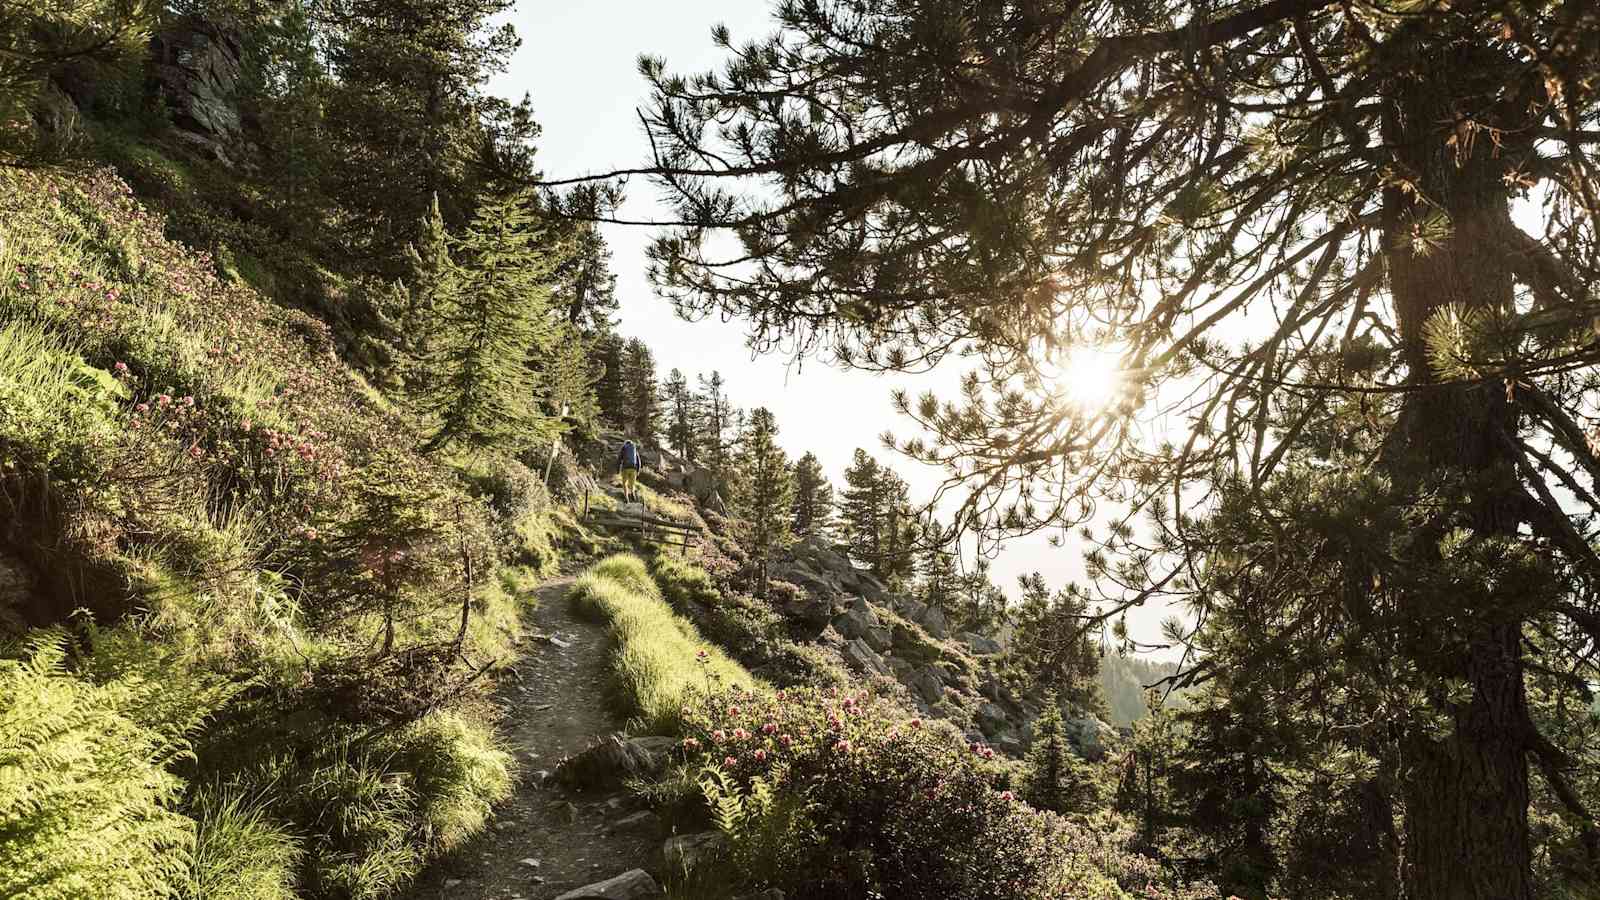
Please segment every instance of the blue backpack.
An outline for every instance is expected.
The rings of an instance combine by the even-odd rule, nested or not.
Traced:
[[[619,462],[623,467],[628,468],[637,469],[641,468],[640,457],[636,446],[630,439],[622,444]]]

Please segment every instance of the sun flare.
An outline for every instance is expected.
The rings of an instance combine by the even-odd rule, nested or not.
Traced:
[[[1112,404],[1118,396],[1124,384],[1124,376],[1120,355],[1111,347],[1096,345],[1080,345],[1072,350],[1061,366],[1057,384],[1065,399],[1085,412],[1096,412]]]

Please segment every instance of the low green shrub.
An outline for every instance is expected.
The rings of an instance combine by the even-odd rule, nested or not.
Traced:
[[[675,609],[689,617],[705,637],[731,652],[740,663],[776,685],[842,686],[849,683],[849,675],[816,647],[790,640],[785,620],[769,603],[719,587],[717,579],[696,561],[686,560],[667,550],[660,550],[651,559],[651,570],[664,596]]]
[[[371,900],[388,896],[411,881],[429,859],[460,846],[470,836],[482,830],[491,806],[509,796],[514,781],[512,760],[486,726],[457,712],[441,711],[396,730],[369,738],[335,728],[323,731],[316,745],[274,755],[231,775],[226,784],[240,795],[260,797],[265,812],[303,837],[299,882],[302,890],[313,897],[335,900]]]
[[[497,544],[504,548],[508,562],[529,567],[545,577],[554,574],[559,566],[560,554],[556,544],[557,531],[550,514],[553,505],[539,475],[517,460],[500,457],[475,460],[462,468],[462,475],[474,495],[483,499],[493,514]]]
[[[455,712],[441,712],[430,716],[400,731],[390,742],[395,754],[390,763],[395,769],[409,773],[418,816],[417,833],[431,852],[450,852],[484,828],[494,804],[509,797],[514,783],[512,758],[497,740],[492,730]]]
[[[762,695],[733,691],[704,700],[686,720],[685,746],[706,762],[706,791],[737,858],[750,868],[752,887],[777,887],[795,895],[852,898],[897,897],[911,900],[1088,898],[1094,900],[1215,897],[1215,891],[1172,884],[1157,863],[1124,850],[1128,833],[1074,825],[1058,816],[1034,810],[1003,789],[1012,774],[986,747],[961,745],[883,700],[858,693],[801,689]]]
[[[104,449],[116,441],[115,404],[123,392],[108,372],[88,366],[68,343],[42,330],[17,320],[0,325],[0,458],[6,459],[5,468],[49,472],[52,478],[84,486],[100,479],[105,469]]]
[[[692,624],[673,613],[640,559],[622,553],[604,559],[578,578],[569,598],[579,613],[608,623],[616,646],[612,665],[622,706],[652,733],[676,734],[685,706],[695,695],[734,686],[751,689],[759,683],[740,665],[727,657],[718,647],[702,639]]]
[[[701,568],[669,551],[663,550],[656,553],[651,561],[651,571],[659,585],[663,596],[676,608],[682,610],[686,604],[696,603],[708,606],[715,605],[721,601],[722,595],[711,575]]]

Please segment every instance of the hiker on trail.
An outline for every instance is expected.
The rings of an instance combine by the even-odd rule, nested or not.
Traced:
[[[638,491],[638,473],[642,466],[641,458],[638,448],[630,438],[622,443],[618,459],[618,466],[621,477],[624,498],[625,502],[635,502]]]

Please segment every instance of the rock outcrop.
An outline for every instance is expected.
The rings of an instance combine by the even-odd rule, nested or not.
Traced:
[[[243,73],[243,48],[239,29],[230,23],[186,16],[161,31],[152,41],[152,76],[160,95],[170,111],[178,136],[225,163],[228,148],[242,138],[242,119],[238,104],[239,83]]]

